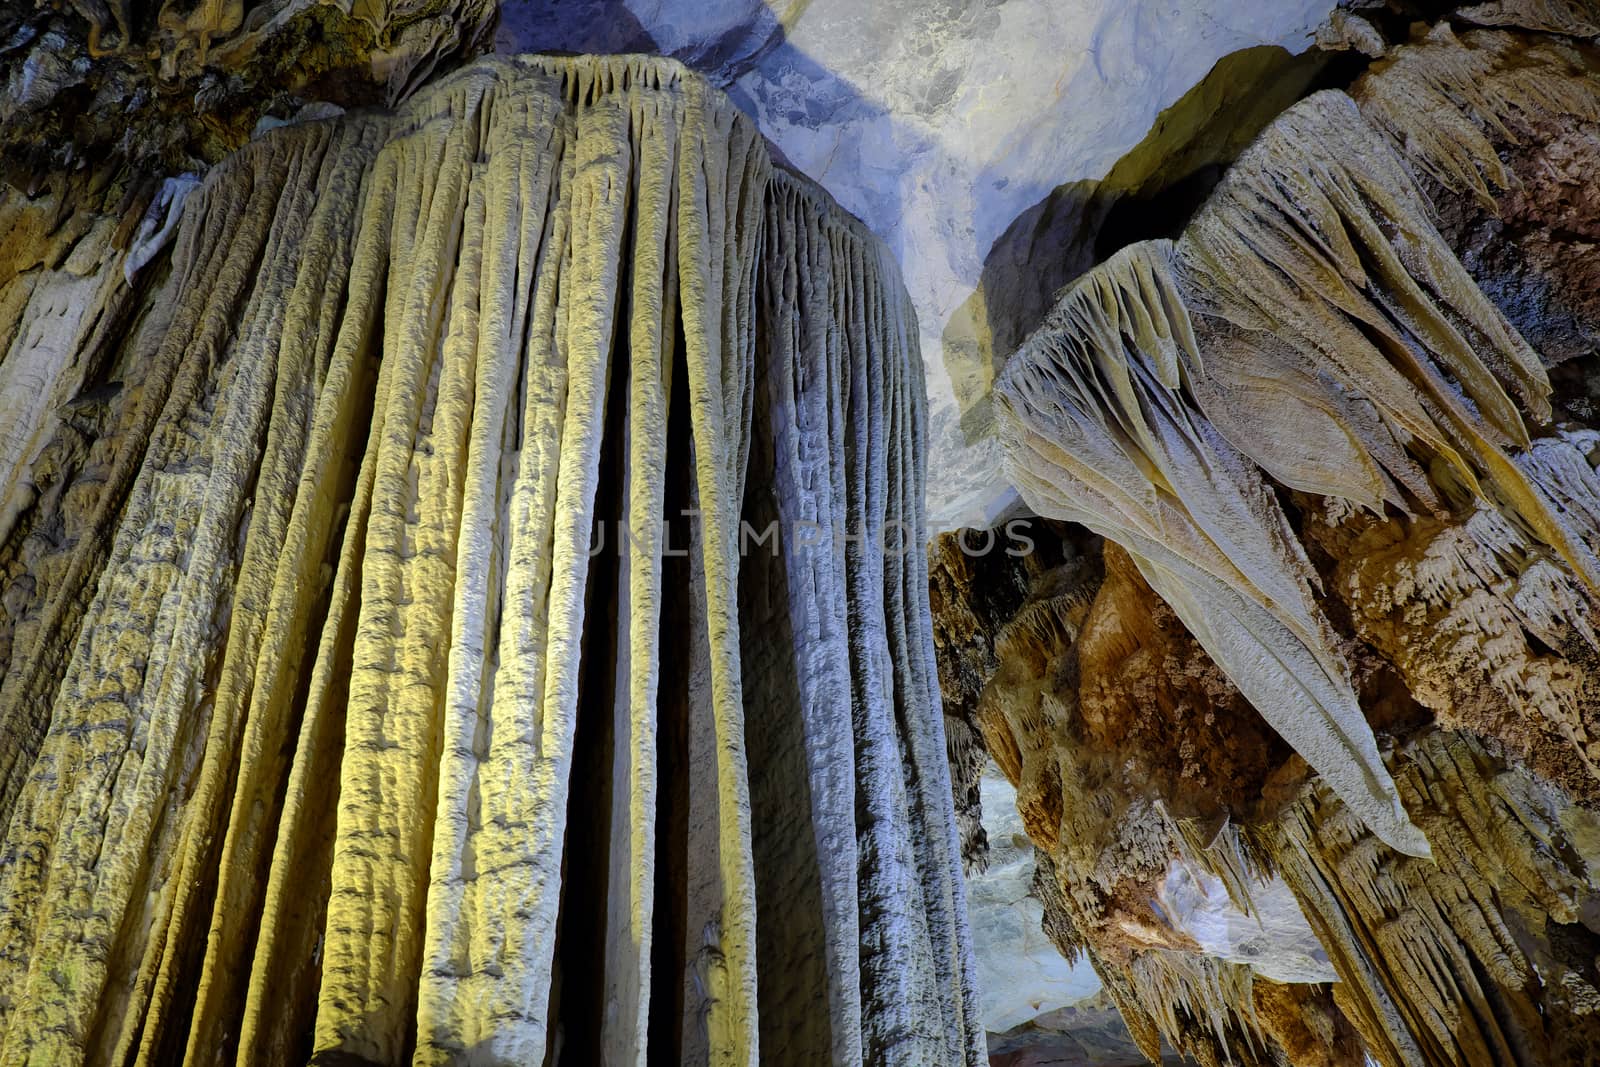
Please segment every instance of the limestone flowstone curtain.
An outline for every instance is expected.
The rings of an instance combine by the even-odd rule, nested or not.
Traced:
[[[1551,385],[1539,357],[1481,291],[1435,229],[1417,171],[1475,189],[1501,167],[1470,116],[1435,87],[1451,120],[1433,123],[1433,139],[1405,135],[1403,111],[1381,94],[1361,107],[1340,91],[1318,92],[1285,111],[1240,159],[1177,241],[1146,241],[1125,248],[1077,281],[1008,365],[996,390],[1012,480],[1040,513],[1081,522],[1127,548],[1145,577],[1256,708],[1381,840],[1400,852],[1426,858],[1429,843],[1411,822],[1354,692],[1347,663],[1316,601],[1315,574],[1267,479],[1380,515],[1442,514],[1468,500],[1499,510],[1590,597],[1600,589],[1593,520],[1536,469],[1529,426],[1549,423]],[[1593,87],[1558,53],[1543,66],[1495,64],[1501,38],[1486,34],[1465,45],[1448,36],[1436,41],[1407,84],[1450,86],[1474,72],[1482,111],[1490,117],[1536,99],[1567,113],[1593,114]]]
[[[980,1043],[932,652],[922,539],[924,399],[912,314],[894,265],[875,241],[810,184],[775,168],[751,121],[675,63],[616,58],[487,60],[431,86],[396,111],[271,130],[210,174],[186,203],[166,275],[120,342],[118,364],[138,368],[75,539],[28,579],[0,696],[0,1062],[979,1063]],[[53,500],[42,472],[18,469],[28,503],[0,549],[10,562]]]
[[[1579,1063],[1594,1059],[1594,951],[1575,951],[1595,913],[1594,803],[1600,771],[1594,680],[1600,588],[1600,442],[1588,410],[1562,394],[1559,356],[1538,353],[1507,316],[1541,284],[1529,273],[1491,295],[1476,283],[1447,220],[1467,202],[1497,213],[1532,168],[1504,145],[1600,120],[1600,77],[1589,53],[1558,39],[1483,31],[1457,35],[1444,23],[1380,59],[1349,90],[1314,93],[1283,112],[1238,160],[1176,239],[1133,243],[1081,276],[1006,366],[995,396],[1014,483],[1041,513],[1084,523],[1121,547],[1105,553],[1106,575],[1036,590],[995,637],[996,668],[978,711],[1041,844],[1046,928],[1065,951],[1087,952],[1145,1054],[1155,1062],[1166,1044],[1201,1063],[1357,1062],[1423,1066]],[[1134,568],[1240,691],[1239,705],[1204,693],[1192,704],[1244,748],[1261,718],[1302,756],[1255,780],[1219,821],[1183,795],[1190,788],[1225,794],[1240,765],[1181,738],[1153,748],[1183,767],[1184,788],[1148,782],[1143,743],[1107,737],[1101,692],[1125,688],[1153,707],[1200,674],[1170,651],[1153,670],[1122,669],[1141,632],[1120,620],[1149,609],[1130,581]],[[1162,898],[1156,882],[1179,868],[1216,877],[1236,909],[1271,924],[1263,889],[1276,876],[1292,893],[1339,979],[1328,988],[1270,982],[1256,965],[1202,954],[1117,918],[1123,900]],[[1398,699],[1421,712],[1409,721],[1389,711]],[[1360,1041],[1337,1038],[1339,1015]]]

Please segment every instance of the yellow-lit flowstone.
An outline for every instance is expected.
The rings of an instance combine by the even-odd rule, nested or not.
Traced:
[[[673,62],[624,58],[485,61],[426,88],[395,113],[363,113],[271,130],[209,174],[185,204],[169,253],[121,297],[141,302],[95,363],[127,370],[87,437],[101,466],[50,467],[53,410],[0,393],[24,430],[1,436],[0,558],[24,560],[75,491],[83,502],[13,613],[0,706],[0,1063],[470,1063],[610,1062],[975,1064],[981,1057],[929,624],[922,536],[924,397],[914,321],[896,269],[880,246],[811,184],[776,167],[749,119]],[[0,370],[48,380],[57,402],[73,398],[83,330],[68,323]],[[88,265],[56,283],[67,299],[91,287]]]

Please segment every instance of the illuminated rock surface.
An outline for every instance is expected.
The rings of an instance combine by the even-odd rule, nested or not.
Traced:
[[[968,342],[986,344],[991,331],[1024,333],[1036,323],[1023,308],[1004,308],[1010,289],[1031,291],[1055,258],[1068,256],[1069,238],[1042,231],[1026,271],[1001,281],[984,267],[1005,232],[1065,183],[1098,183],[1140,144],[1164,110],[1178,102],[1221,58],[1242,50],[1303,52],[1334,5],[1330,0],[1296,0],[1251,4],[1195,0],[1164,4],[1033,0],[603,0],[513,0],[503,6],[499,48],[660,52],[676,56],[724,84],[796,168],[815,179],[886,242],[903,268],[919,322],[930,400],[929,513],[935,526],[982,525],[1011,497],[988,429],[963,426]],[[1279,91],[1242,74],[1248,93],[1208,104],[1223,112]],[[994,304],[974,315],[987,292]]]
[[[433,84],[400,109],[275,128],[214,169],[188,198],[169,253],[127,281],[122,257],[145,255],[132,226],[65,200],[7,201],[21,274],[7,281],[6,413],[5,670],[0,696],[0,1059],[9,1062],[538,1062],[550,1051],[572,1062],[977,1062],[979,1033],[919,543],[898,556],[873,550],[885,526],[920,526],[925,415],[913,320],[895,268],[878,243],[810,183],[774,168],[753,124],[696,77],[667,60],[488,61]],[[741,517],[785,528],[741,567]],[[823,531],[813,546],[789,536],[804,521]]]
[[[1600,568],[1600,10],[1592,0],[1263,4],[686,0],[90,2],[0,12],[0,1062],[974,1062],[1013,1065],[1174,1061],[1335,1067],[1586,1064],[1600,1047],[1600,697],[1596,581]],[[684,62],[513,58],[457,69],[486,50],[659,53]],[[878,549],[957,517],[999,527],[919,552]]]
[[[1100,203],[1135,193],[1125,162],[1169,109],[1221,59],[1242,51],[1302,53],[1335,0],[1137,2],[1024,0],[334,0],[133,0],[125,5],[77,0],[58,9],[22,3],[0,10],[0,61],[13,71],[0,96],[21,118],[0,136],[7,162],[72,166],[118,148],[180,170],[215,161],[246,139],[260,116],[287,118],[309,102],[328,101],[347,107],[392,103],[479,51],[661,54],[677,58],[728,90],[795,168],[816,180],[885,242],[902,266],[919,323],[930,401],[930,515],[935,525],[981,524],[1012,498],[989,426],[963,416],[985,401],[998,363],[1036,321],[1030,301],[1048,299],[1054,286],[1040,284],[1072,256],[1073,237],[1047,227],[1029,234],[1027,223],[1061,186],[1106,184]],[[1238,70],[1236,81],[1199,105],[1222,117],[1275,100],[1282,86]],[[1007,233],[1032,246],[1024,271],[995,270],[987,264]]]

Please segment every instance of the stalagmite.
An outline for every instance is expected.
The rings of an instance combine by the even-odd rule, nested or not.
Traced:
[[[183,208],[170,253],[129,272],[85,238],[62,274],[30,274],[33,295],[4,304],[23,338],[45,286],[115,285],[143,303],[125,340],[86,339],[91,323],[6,348],[0,383],[44,380],[56,405],[89,387],[81,352],[97,343],[138,380],[99,431],[106,457],[85,528],[46,574],[29,575],[22,540],[44,521],[55,410],[9,387],[0,398],[26,432],[5,435],[1,550],[15,625],[0,703],[7,734],[0,756],[0,1060],[7,1062],[650,1062],[978,1063],[980,1047],[920,538],[926,425],[914,320],[896,269],[878,243],[811,184],[776,168],[748,118],[673,62],[626,58],[487,60],[426,88],[398,109],[275,128],[209,173]]]

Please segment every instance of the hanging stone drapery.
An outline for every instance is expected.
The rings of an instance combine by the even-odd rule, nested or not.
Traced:
[[[1040,513],[1081,522],[1127,548],[1143,573],[1244,695],[1380,839],[1402,853],[1426,857],[1429,844],[1408,817],[1351,685],[1350,670],[1315,599],[1315,574],[1266,479],[1378,514],[1437,514],[1453,502],[1478,500],[1501,511],[1589,595],[1600,591],[1593,526],[1528,459],[1531,430],[1549,422],[1551,385],[1539,357],[1477,286],[1435,229],[1417,171],[1474,189],[1501,166],[1468,115],[1436,88],[1453,121],[1431,120],[1432,140],[1407,134],[1400,109],[1376,93],[1361,106],[1337,90],[1317,93],[1284,112],[1240,159],[1178,240],[1131,244],[1079,280],[1009,363],[996,390],[1012,479]],[[1407,85],[1451,85],[1474,70],[1486,122],[1533,99],[1585,117],[1595,114],[1593,84],[1558,54],[1544,66],[1482,66],[1503,42],[1486,34],[1465,46],[1449,36],[1433,43]]]
[[[1056,944],[1091,956],[1141,1048],[1154,1061],[1165,1043],[1202,1063],[1382,1063],[1386,1067],[1577,1063],[1592,1059],[1597,1033],[1595,950],[1600,732],[1595,672],[1600,582],[1600,446],[1587,396],[1560,395],[1560,359],[1543,357],[1511,322],[1507,293],[1531,303],[1532,270],[1490,297],[1444,232],[1463,202],[1500,212],[1539,156],[1502,158],[1507,143],[1600,120],[1600,81],[1591,54],[1565,41],[1484,31],[1459,36],[1443,23],[1377,62],[1349,92],[1318,91],[1282,113],[1233,166],[1176,239],[1133,243],[1082,276],[1006,366],[995,396],[1012,479],[1040,513],[1085,524],[1110,542],[1091,565],[1041,578],[993,639],[997,664],[973,710],[988,749],[1015,784],[1031,836],[1048,855],[1035,882]],[[1251,958],[1205,952],[1159,900],[1169,869],[1214,877],[1234,909],[1265,923],[1265,887],[1291,892],[1339,982],[1280,984]],[[1261,740],[1265,723],[1301,757],[1286,761]],[[1157,595],[1175,618],[1150,622]],[[1146,712],[1171,735],[1130,719]]]
[[[922,540],[924,396],[910,304],[886,252],[815,187],[775,167],[749,119],[675,63],[632,58],[488,60],[426,88],[399,110],[274,129],[217,168],[188,199],[165,272],[95,366],[130,372],[100,431],[106,457],[70,520],[78,535],[16,589],[0,712],[0,1062],[978,1063],[980,1043],[932,652]],[[19,460],[10,476],[0,574],[26,573],[27,543],[64,506],[49,469]],[[38,393],[59,406],[97,383],[63,371]]]

